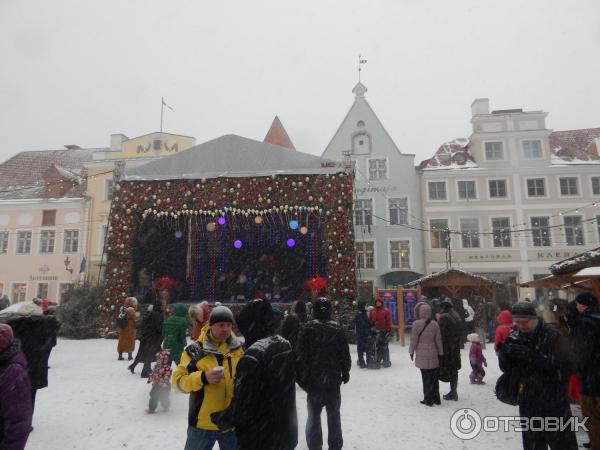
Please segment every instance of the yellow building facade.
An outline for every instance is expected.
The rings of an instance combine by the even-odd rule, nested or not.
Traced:
[[[108,221],[115,182],[120,174],[124,171],[173,154],[187,150],[195,145],[195,138],[188,136],[160,132],[156,132],[133,138],[129,138],[122,134],[111,134],[111,147],[93,153],[91,161],[85,163],[88,177],[87,194],[90,200],[90,224],[88,231],[86,254],[87,262],[87,279],[94,281],[102,275],[102,268],[106,258],[104,244],[108,229]]]

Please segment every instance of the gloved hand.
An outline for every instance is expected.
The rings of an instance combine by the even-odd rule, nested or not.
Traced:
[[[348,383],[348,382],[350,378],[349,372],[344,372],[346,373],[342,373],[342,381],[344,384]]]
[[[411,361],[414,361],[414,354],[412,353],[411,352],[410,357]]]

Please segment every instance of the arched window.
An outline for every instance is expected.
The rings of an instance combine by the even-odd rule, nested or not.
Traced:
[[[365,122],[363,120],[359,120],[356,125],[358,127],[363,127],[365,126]]]
[[[352,154],[369,154],[371,151],[371,137],[368,133],[361,132],[354,135],[352,139]]]

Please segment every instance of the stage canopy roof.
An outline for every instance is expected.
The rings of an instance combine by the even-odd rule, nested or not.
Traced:
[[[281,175],[292,175],[333,174],[345,171],[342,163],[322,158],[317,156],[288,149],[267,143],[229,134],[198,145],[174,155],[166,157],[126,171],[123,179],[128,181],[145,180],[204,179],[223,177],[243,177]]]

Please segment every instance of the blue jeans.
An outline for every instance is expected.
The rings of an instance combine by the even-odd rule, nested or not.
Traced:
[[[188,427],[187,432],[187,438],[184,450],[212,450],[215,442],[218,442],[220,450],[236,450],[237,446],[237,443],[235,435],[233,431],[224,431],[206,430],[193,427]]]

